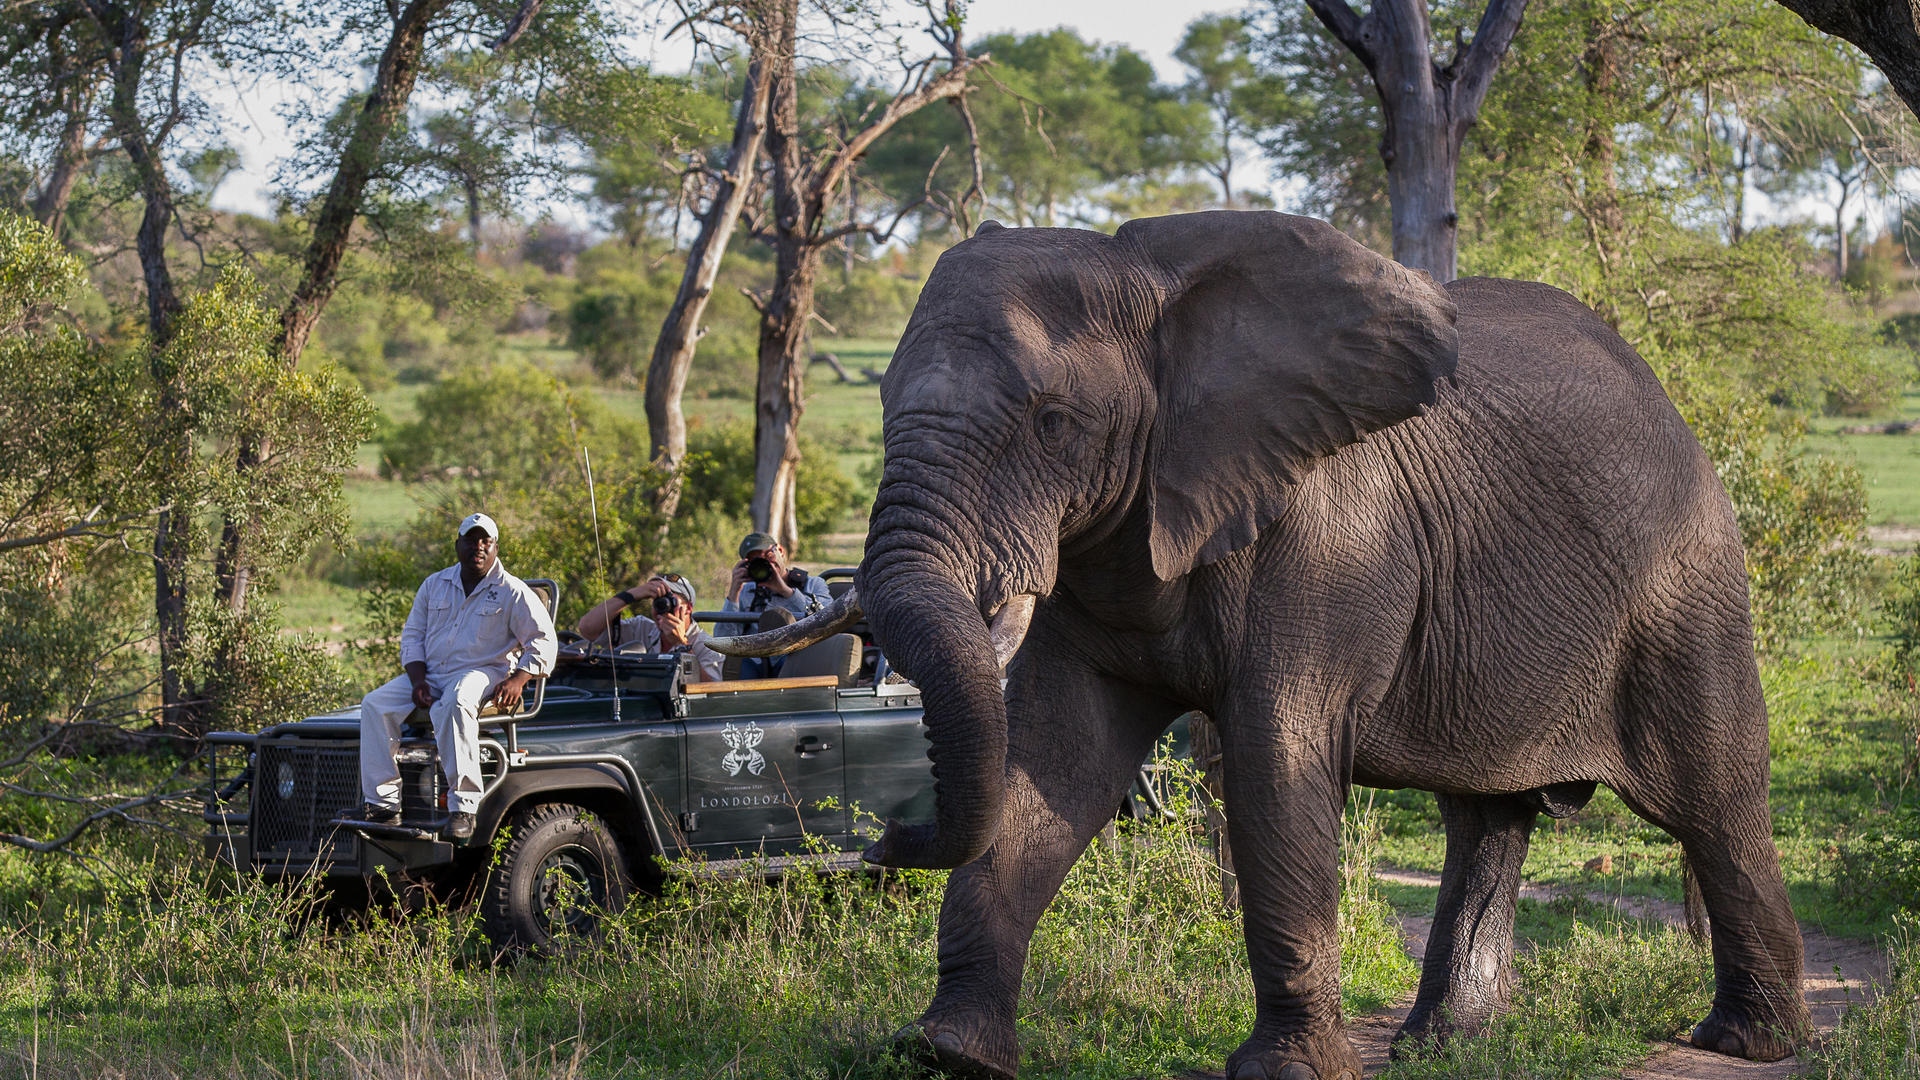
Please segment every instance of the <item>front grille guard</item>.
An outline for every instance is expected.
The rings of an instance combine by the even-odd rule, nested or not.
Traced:
[[[353,831],[329,826],[360,805],[358,741],[350,738],[299,738],[217,733],[208,740],[211,794],[203,816],[213,848],[250,863],[255,870],[279,874],[360,872],[360,839]],[[405,740],[400,755],[404,811],[410,820],[444,819],[441,779],[431,740]],[[484,793],[491,793],[521,754],[493,737],[478,740]],[[233,767],[234,749],[250,750],[243,767]]]
[[[351,832],[329,827],[329,823],[360,805],[358,743],[352,740],[262,740],[258,742],[254,757],[250,825],[253,858],[256,866],[296,872],[312,868],[325,872],[338,868],[358,869],[358,838]]]

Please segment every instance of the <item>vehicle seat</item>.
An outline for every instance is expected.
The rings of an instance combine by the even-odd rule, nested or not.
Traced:
[[[795,678],[808,676],[831,675],[836,677],[840,688],[854,687],[860,668],[862,656],[861,640],[856,634],[844,633],[832,636],[788,655],[780,671],[780,678]]]

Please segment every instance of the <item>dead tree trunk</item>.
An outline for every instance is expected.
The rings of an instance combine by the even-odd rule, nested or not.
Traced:
[[[691,248],[679,290],[658,334],[647,373],[645,395],[650,440],[649,459],[674,474],[658,499],[664,516],[671,517],[676,512],[680,490],[676,472],[686,453],[686,421],[681,402],[698,341],[704,332],[700,324],[735,227],[751,192],[766,129],[769,93],[764,44],[754,43],[728,158]]]
[[[818,269],[818,250],[810,244],[815,223],[808,214],[805,150],[800,138],[795,60],[795,5],[786,5],[774,40],[766,144],[772,168],[772,242],[777,257],[774,287],[760,308],[761,320],[757,361],[754,461],[755,485],[749,509],[754,528],[775,535],[789,552],[796,549],[798,536],[794,502],[799,455],[797,435],[805,366],[796,361],[804,352]]]
[[[1364,19],[1343,0],[1307,0],[1317,17],[1367,68],[1376,86],[1386,123],[1380,150],[1387,167],[1394,258],[1405,266],[1424,270],[1442,282],[1457,276],[1457,216],[1454,193],[1459,150],[1467,131],[1472,127],[1497,67],[1520,24],[1527,0],[1489,0],[1471,44],[1443,67],[1433,59],[1426,0],[1378,0]]]
[[[854,166],[869,148],[903,119],[933,102],[963,97],[971,71],[987,58],[968,58],[960,42],[958,23],[950,7],[948,20],[937,22],[932,33],[947,49],[947,68],[934,75],[934,59],[921,62],[909,87],[894,97],[867,125],[832,148],[810,154],[802,144],[792,54],[793,28],[789,20],[778,39],[769,108],[767,151],[773,166],[771,228],[760,232],[776,251],[776,281],[766,300],[760,303],[761,327],[756,395],[755,484],[749,510],[754,528],[773,534],[790,551],[798,541],[794,483],[799,459],[797,433],[807,353],[806,341],[822,250],[858,232],[883,241],[893,232],[851,221],[831,230],[824,227],[829,209]]]

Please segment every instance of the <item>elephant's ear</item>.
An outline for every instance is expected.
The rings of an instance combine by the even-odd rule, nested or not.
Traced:
[[[1147,451],[1152,563],[1159,578],[1172,579],[1243,548],[1284,511],[1289,487],[1322,458],[1378,429],[1419,414],[1435,400],[1435,384],[1455,371],[1458,349],[1454,306],[1430,277],[1380,257],[1319,220],[1276,213],[1223,211],[1139,220],[1123,225],[1116,238],[1135,245],[1164,283],[1167,295],[1157,326],[1157,411]]]

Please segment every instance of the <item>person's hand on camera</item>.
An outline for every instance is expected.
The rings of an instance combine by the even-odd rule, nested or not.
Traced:
[[[690,643],[692,624],[692,614],[689,608],[682,604],[674,607],[671,611],[656,614],[652,617],[660,635],[660,647],[664,652]]]
[[[784,559],[784,552],[780,547],[776,546],[765,551],[764,557],[772,567],[772,576],[763,584],[774,594],[783,598],[791,596],[795,591],[786,581],[787,569]]]
[[[749,580],[747,567],[750,560],[743,558],[737,562],[731,573],[728,593],[728,597],[738,602],[743,587]]]

